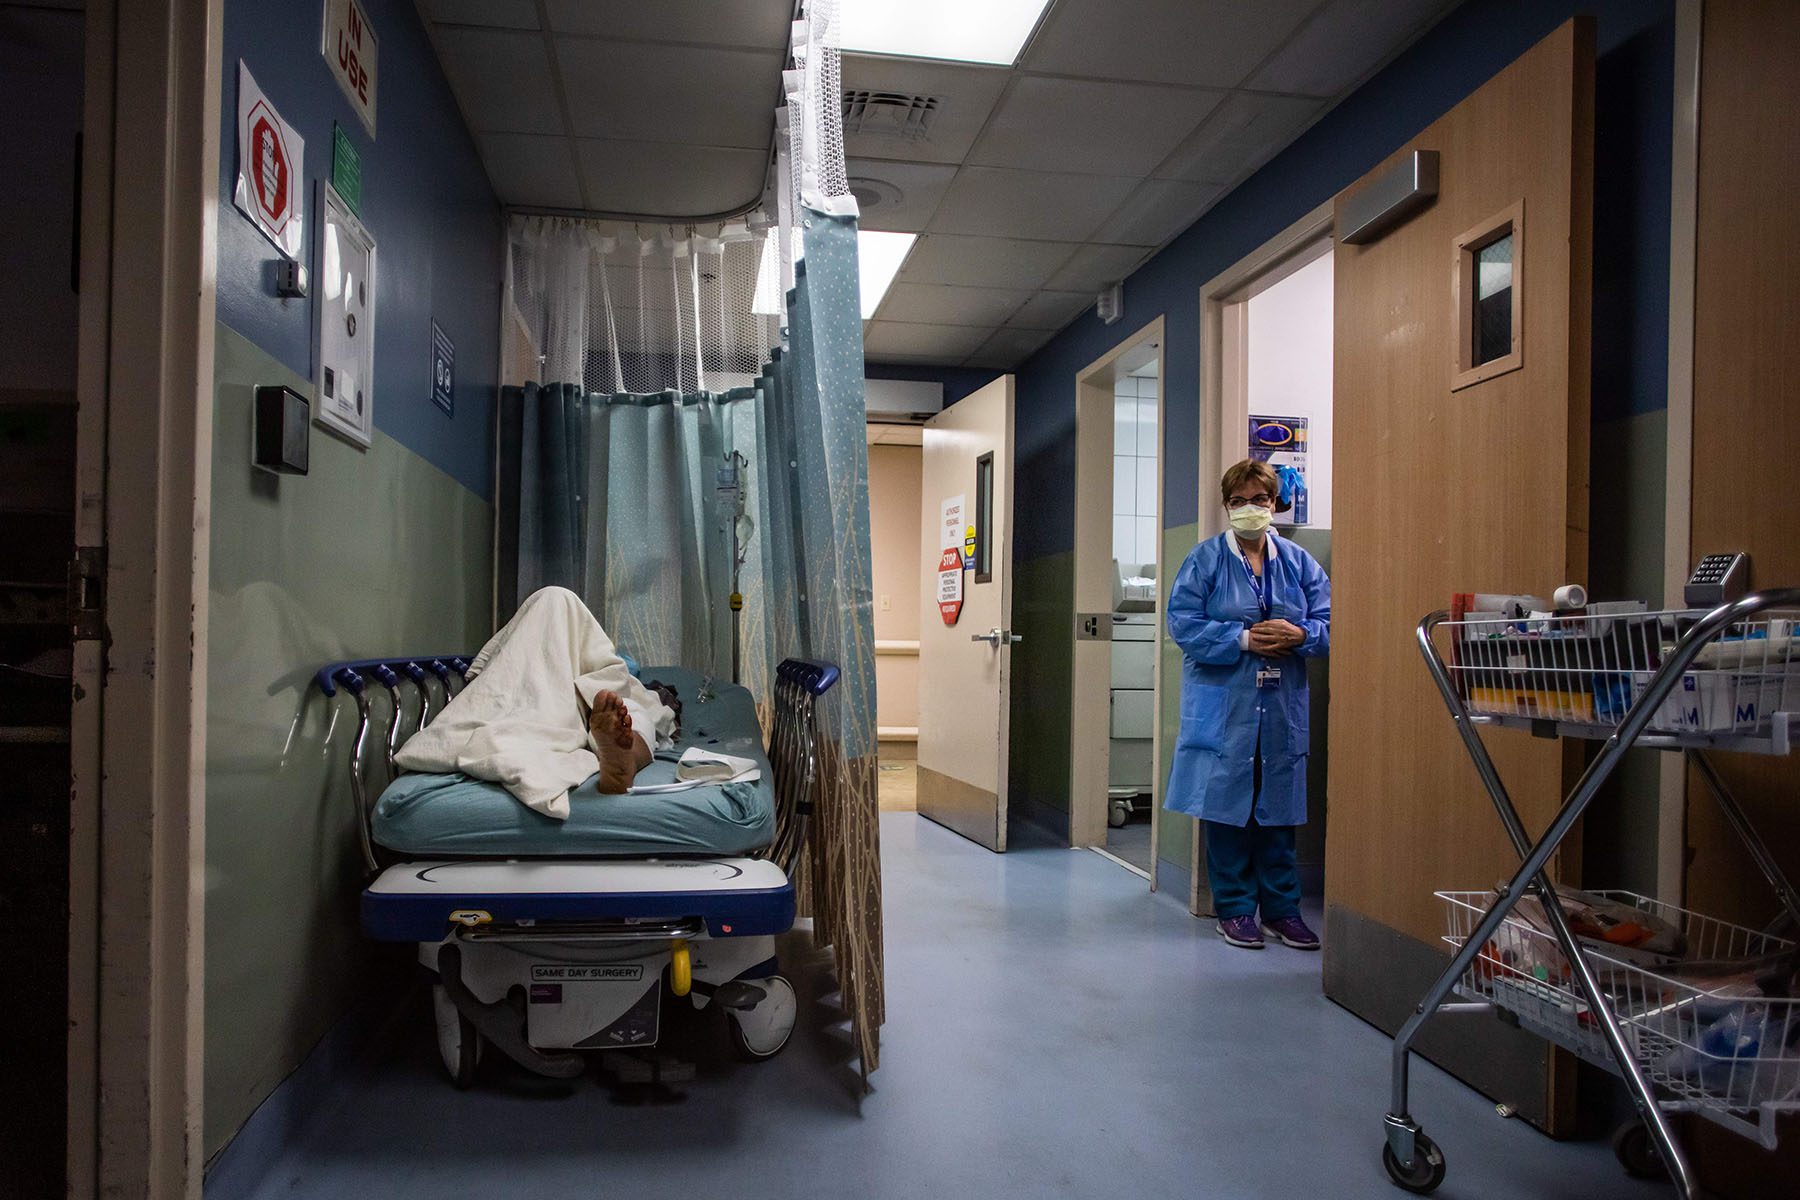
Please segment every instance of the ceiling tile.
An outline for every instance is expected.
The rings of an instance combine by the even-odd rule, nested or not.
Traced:
[[[737,209],[754,202],[762,194],[766,172],[766,155],[761,151],[678,145],[669,143],[583,139],[576,144],[590,202],[597,211],[653,215],[670,220],[692,218]]]
[[[1132,178],[1028,172],[982,167],[965,167],[957,174],[929,227],[931,232],[1020,237],[1045,240],[1084,241],[1137,185]]]
[[[499,197],[503,204],[580,209],[583,203],[569,139],[558,136],[508,134],[480,134],[478,138],[482,159]]]
[[[1286,146],[1325,106],[1318,100],[1240,92],[1232,95],[1155,172],[1156,176],[1199,182],[1231,184]]]
[[[458,27],[437,29],[435,38],[444,69],[459,103],[475,132],[563,134],[560,108],[553,90],[542,35],[534,32],[500,32]]]
[[[1065,265],[1045,285],[1051,289],[1080,292],[1091,296],[1128,276],[1151,252],[1141,247],[1106,245],[1087,245],[1079,248]]]
[[[883,59],[845,53],[840,66],[843,89],[930,96],[937,100],[925,138],[917,141],[845,129],[846,154],[852,157],[894,158],[952,164],[962,162],[1006,86],[1010,73],[1007,69],[935,63],[918,60]]]
[[[942,362],[959,362],[975,350],[992,332],[992,328],[939,324],[914,324],[878,320],[870,323],[865,338],[865,354],[872,359],[885,359],[892,356],[933,359]]]
[[[582,137],[625,138],[723,147],[766,148],[771,144],[783,60],[778,53],[616,43],[578,38],[557,38],[556,48],[575,134]]]
[[[1210,203],[1223,192],[1223,185],[1172,180],[1150,179],[1144,181],[1138,188],[1095,234],[1094,241],[1159,247],[1169,241],[1195,221]]]
[[[422,7],[428,20],[440,24],[461,24],[527,30],[539,29],[535,0],[424,0]]]
[[[1027,290],[981,287],[966,287],[911,283],[896,283],[889,291],[876,316],[877,320],[922,323],[997,326],[1019,309],[1033,294]]]
[[[1149,174],[1223,98],[1224,93],[1111,82],[1022,76],[1004,97],[966,161],[972,164],[1054,171],[1078,164],[1092,173],[1141,176]]]
[[[731,0],[730,4],[711,0],[658,0],[650,5],[638,0],[548,0],[547,9],[550,27],[557,32],[608,37],[703,43],[714,45],[786,51],[793,12],[792,0]]]
[[[1021,65],[1027,69],[1068,75],[1233,88],[1293,33],[1318,0],[1124,0],[1062,0],[1054,6]]]
[[[1084,292],[1061,292],[1041,291],[1034,294],[1012,317],[1006,324],[1015,329],[1053,331],[1060,329],[1095,302],[1095,295]]]
[[[882,365],[932,367],[959,366],[963,360],[959,357],[939,354],[927,354],[915,355],[891,353],[884,353],[879,355],[865,355],[865,365],[874,366]]]
[[[864,206],[859,215],[859,227],[872,230],[907,232],[919,232],[926,228],[956,172],[955,166],[936,164],[853,159],[846,162],[847,172],[854,191],[860,181],[876,183],[874,191],[881,195],[883,202]],[[899,192],[899,200],[892,200],[881,183]]]
[[[913,248],[899,277],[901,282],[932,283],[1031,289],[1042,288],[1076,247],[1073,243],[1024,241],[1015,239],[932,234],[924,236]]]
[[[971,364],[979,366],[1007,370],[1017,366],[1048,342],[1055,335],[1051,331],[1004,328],[996,331],[971,357]]]
[[[1454,4],[1454,0],[1333,0],[1247,82],[1248,88],[1335,98],[1401,49]]]

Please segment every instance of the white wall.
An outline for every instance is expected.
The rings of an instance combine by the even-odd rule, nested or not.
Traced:
[[[1250,414],[1308,417],[1310,528],[1331,528],[1332,461],[1333,257],[1328,253],[1249,300],[1248,339],[1248,396]]]
[[[1127,376],[1115,384],[1115,417],[1113,455],[1113,557],[1121,562],[1154,563],[1158,557],[1159,538],[1156,526],[1157,508],[1157,390],[1160,382],[1154,377]]]
[[[925,583],[920,576],[922,525],[922,447],[884,444],[869,446],[869,490],[871,523],[872,585],[875,596],[874,635],[878,642],[917,642],[920,635],[920,597]],[[919,722],[918,663],[916,650],[911,654],[883,654],[876,656],[877,690],[877,725],[883,728],[916,728]]]

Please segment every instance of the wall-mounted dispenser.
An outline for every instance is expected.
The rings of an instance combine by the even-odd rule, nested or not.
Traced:
[[[276,474],[308,474],[311,405],[307,398],[290,388],[278,384],[256,387],[253,423],[253,465]]]

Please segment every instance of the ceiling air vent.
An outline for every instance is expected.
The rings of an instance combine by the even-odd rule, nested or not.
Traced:
[[[843,94],[843,124],[845,136],[858,135],[917,142],[927,140],[940,103],[937,97],[896,92],[846,88]]]

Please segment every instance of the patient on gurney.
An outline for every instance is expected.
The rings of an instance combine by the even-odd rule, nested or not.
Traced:
[[[624,794],[657,750],[671,746],[678,715],[664,697],[635,678],[603,629],[577,595],[561,587],[535,591],[473,659],[465,687],[430,724],[413,735],[394,757],[397,765],[408,772],[457,773],[502,784],[522,803],[553,818],[568,818],[570,790],[597,774],[599,792]]]

